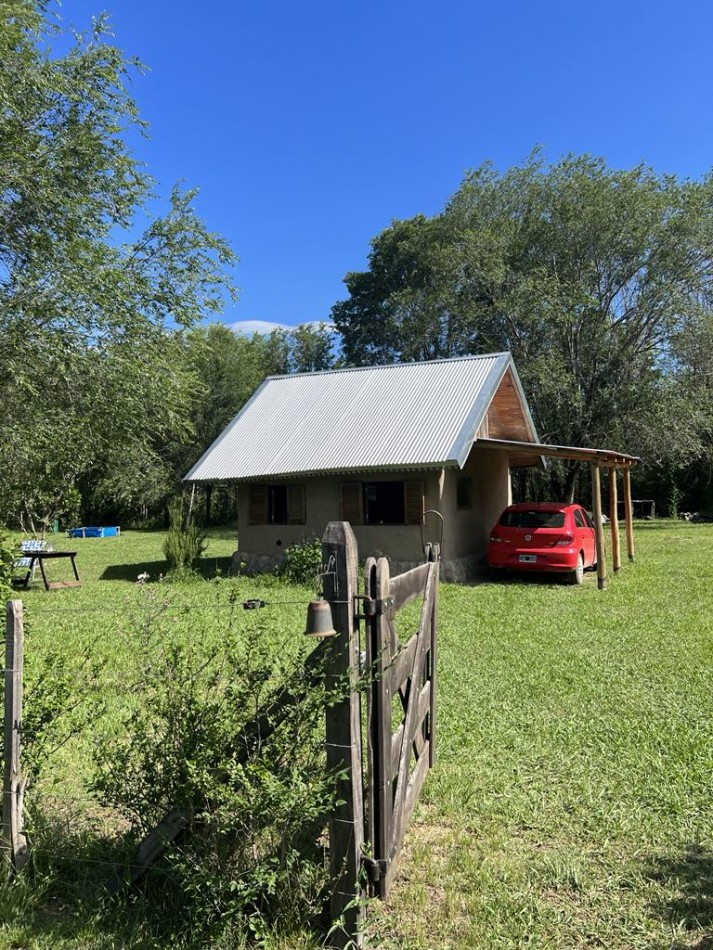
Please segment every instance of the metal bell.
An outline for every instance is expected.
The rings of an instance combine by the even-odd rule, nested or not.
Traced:
[[[320,638],[335,636],[336,632],[333,625],[333,621],[330,603],[323,599],[310,601],[308,605],[307,622],[305,635]]]

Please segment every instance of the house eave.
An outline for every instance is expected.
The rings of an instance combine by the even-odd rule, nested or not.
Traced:
[[[192,478],[187,476],[182,480],[187,484],[201,485],[206,484],[244,484],[256,482],[263,482],[287,480],[297,480],[303,478],[374,475],[419,472],[436,472],[446,468],[461,468],[457,460],[449,459],[444,461],[421,463],[401,464],[364,467],[339,468],[282,472],[257,473],[238,477]]]

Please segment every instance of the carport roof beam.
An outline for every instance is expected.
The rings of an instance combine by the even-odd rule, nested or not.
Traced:
[[[538,456],[543,456],[587,462],[595,462],[601,466],[609,466],[625,468],[633,467],[640,462],[640,458],[612,450],[554,445],[532,442],[479,438],[474,445],[484,448],[490,448],[508,451],[528,452]]]

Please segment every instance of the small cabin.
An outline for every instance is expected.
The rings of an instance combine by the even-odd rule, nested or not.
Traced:
[[[217,483],[237,485],[239,528],[235,562],[245,562],[248,572],[274,568],[289,545],[307,538],[321,537],[328,521],[350,521],[361,552],[387,555],[397,571],[422,563],[426,542],[441,541],[443,580],[462,581],[473,577],[484,558],[490,530],[503,508],[511,503],[511,467],[544,464],[538,450],[539,440],[512,357],[508,352],[418,363],[398,364],[269,377],[184,478],[194,485]],[[512,443],[504,452],[502,441]]]

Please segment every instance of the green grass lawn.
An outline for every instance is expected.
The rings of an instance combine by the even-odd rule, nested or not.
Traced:
[[[441,591],[438,765],[429,776],[407,837],[399,873],[388,903],[371,903],[369,931],[371,946],[404,950],[455,948],[713,948],[713,526],[659,522],[636,525],[637,561],[612,578],[607,592],[597,592],[594,574],[579,588],[540,579],[517,579],[468,587],[444,585]],[[108,689],[133,660],[121,634],[149,593],[164,589],[154,582],[162,571],[162,533],[128,532],[116,539],[57,540],[55,546],[77,550],[82,589],[46,593],[37,587],[24,595],[28,618],[27,651],[57,649],[104,658]],[[56,884],[37,875],[1,913],[0,947],[145,946],[131,941],[130,930],[107,932],[106,918],[94,918],[86,879],[58,893]],[[201,640],[225,635],[228,598],[264,597],[270,603],[275,649],[301,650],[307,591],[264,578],[167,584],[171,604],[198,607],[184,616],[186,635]],[[52,772],[37,794],[66,794],[81,809],[86,770],[81,741],[57,753]],[[206,573],[226,569],[234,544],[231,531],[214,531],[206,557]],[[307,935],[271,945],[289,948],[316,946]],[[257,623],[251,612],[240,612],[235,624]],[[152,576],[144,590],[135,580],[145,570]]]

